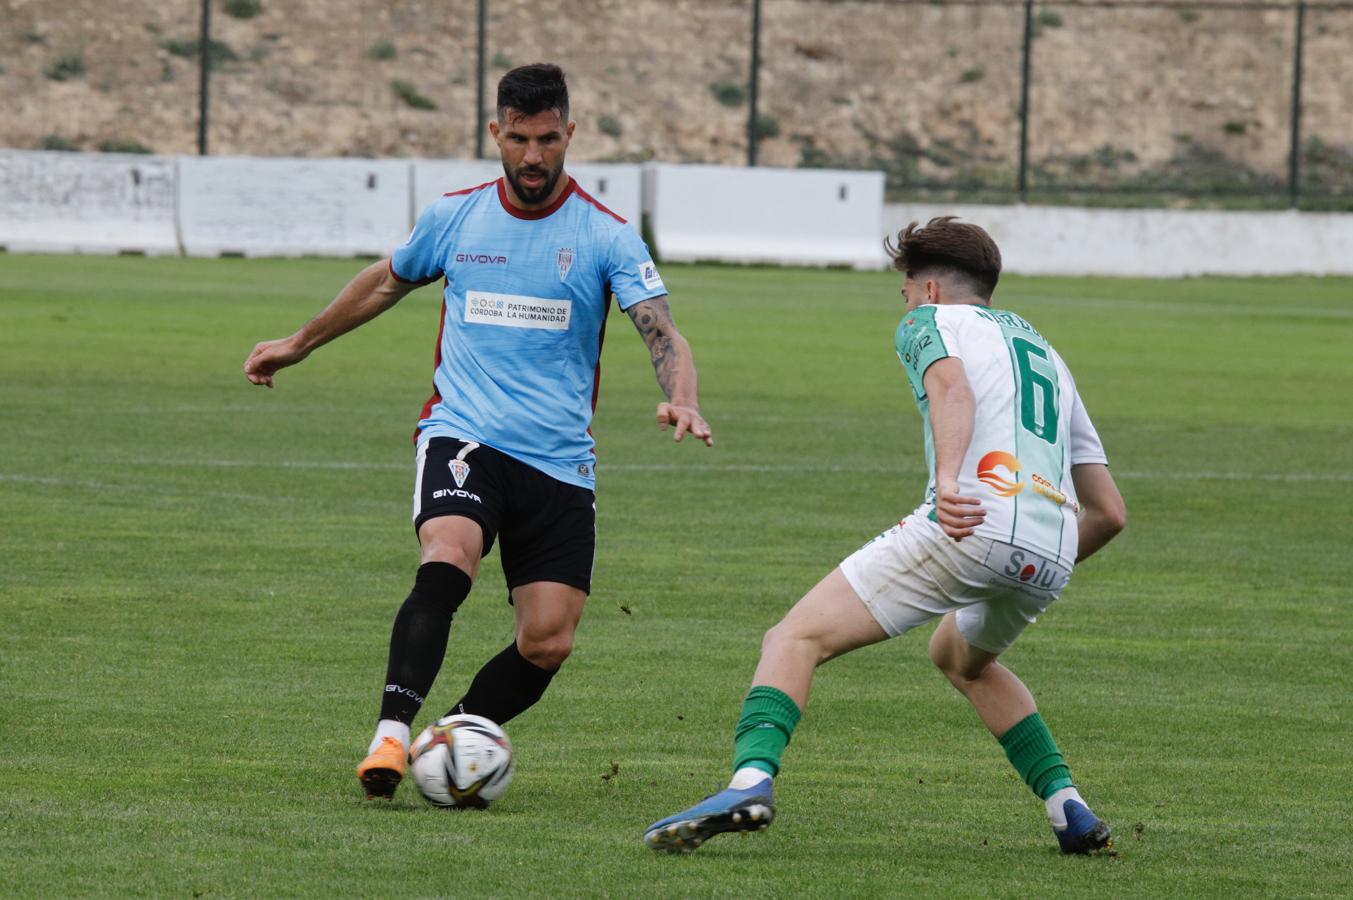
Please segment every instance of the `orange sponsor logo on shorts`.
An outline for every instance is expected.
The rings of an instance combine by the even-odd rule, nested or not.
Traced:
[[[988,486],[999,496],[1012,497],[1020,493],[1025,485],[1014,480],[1013,476],[1021,470],[1021,463],[1014,455],[1004,451],[992,451],[983,456],[977,465],[977,479]],[[1004,477],[996,471],[1002,467],[1010,473],[1010,478]]]

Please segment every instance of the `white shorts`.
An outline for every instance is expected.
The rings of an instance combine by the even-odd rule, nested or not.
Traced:
[[[1003,653],[1035,618],[1059,597],[1070,577],[1070,570],[1032,551],[1013,545],[974,535],[955,542],[928,518],[912,515],[863,546],[840,564],[844,575],[881,627],[892,637],[955,610],[958,629],[970,645],[992,653]]]

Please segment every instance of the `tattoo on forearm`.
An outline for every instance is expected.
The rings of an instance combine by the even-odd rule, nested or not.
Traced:
[[[673,352],[673,343],[670,337],[662,336],[653,342],[650,348],[653,366],[660,386],[669,399],[674,396],[679,370],[679,359],[677,354]]]
[[[627,311],[648,347],[659,385],[670,399],[675,395],[681,376],[682,356],[673,337],[677,332],[666,296],[661,296],[637,303]]]

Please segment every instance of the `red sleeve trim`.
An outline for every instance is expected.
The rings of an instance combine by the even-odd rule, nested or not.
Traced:
[[[399,275],[395,270],[393,266],[393,257],[388,259],[388,266],[391,276],[401,283],[422,286],[430,284],[438,279],[441,275],[436,275],[424,280],[415,280],[407,279]]]

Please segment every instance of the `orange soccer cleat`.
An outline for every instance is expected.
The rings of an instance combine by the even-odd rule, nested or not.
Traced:
[[[356,773],[366,793],[368,799],[385,798],[392,798],[398,785],[403,778],[407,757],[407,753],[404,747],[397,739],[388,736],[383,738],[378,746],[356,769]]]

